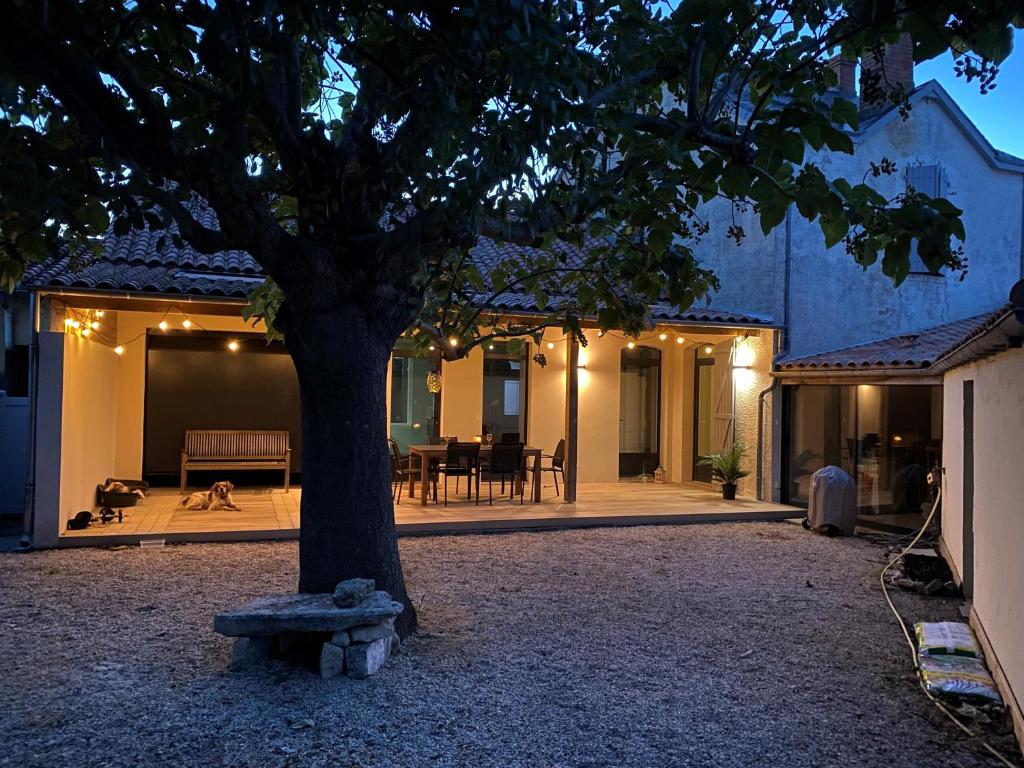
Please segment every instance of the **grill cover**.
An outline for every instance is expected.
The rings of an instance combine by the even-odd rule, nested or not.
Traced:
[[[842,535],[852,535],[855,529],[857,513],[856,494],[856,485],[854,479],[839,467],[827,466],[813,473],[808,508],[808,526],[813,530],[828,531],[830,525]]]

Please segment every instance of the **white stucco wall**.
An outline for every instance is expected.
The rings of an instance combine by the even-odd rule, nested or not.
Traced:
[[[61,425],[61,459],[59,517],[60,530],[64,529],[67,519],[82,510],[92,511],[95,506],[96,485],[115,473],[115,459],[117,403],[114,394],[117,390],[120,362],[109,346],[68,334],[64,339],[63,402]]]
[[[942,538],[959,576],[963,576],[962,441],[963,381],[974,380],[974,584],[973,607],[977,620],[981,623],[1019,706],[1024,696],[1024,599],[1024,515],[1021,501],[1024,497],[1024,473],[1020,469],[1020,458],[1024,453],[1024,350],[1016,349],[950,371],[944,378],[944,425],[943,462],[944,468]]]
[[[869,162],[889,158],[897,163],[897,174],[867,181],[890,198],[904,190],[907,166],[939,164],[947,180],[947,198],[964,211],[968,273],[962,282],[957,274],[940,277],[911,275],[898,289],[881,273],[880,261],[865,271],[855,263],[842,244],[826,250],[819,225],[791,212],[789,315],[789,355],[803,355],[877,339],[987,312],[1005,302],[1009,287],[1021,276],[1021,237],[1024,208],[1024,177],[1020,172],[999,169],[972,143],[938,98],[928,97],[916,102],[907,121],[896,118],[866,131],[855,139],[855,155],[821,152],[812,158],[828,177],[842,177],[858,184],[868,172]],[[697,247],[698,256],[718,274],[722,284],[711,305],[771,314],[778,323],[784,320],[784,274],[787,245],[785,222],[764,238],[753,210],[737,214],[736,222],[744,228],[748,238],[738,247],[723,234],[734,218],[727,205],[718,201],[707,209],[713,232]]]

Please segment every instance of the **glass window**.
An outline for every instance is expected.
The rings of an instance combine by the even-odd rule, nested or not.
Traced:
[[[484,351],[483,374],[483,393],[482,434],[493,434],[496,442],[505,434],[518,434],[519,441],[526,442],[526,413],[528,345],[524,345],[519,352],[510,352],[507,343],[496,342]]]
[[[391,383],[390,434],[404,454],[410,445],[425,444],[438,435],[439,396],[428,391],[426,381],[428,374],[438,366],[434,359],[415,356],[415,351],[408,342],[400,341],[393,351]]]
[[[942,387],[927,385],[862,385],[803,385],[786,387],[786,460],[783,495],[790,503],[807,505],[812,474],[825,465],[839,466],[856,480],[858,491],[858,510],[865,515],[919,515],[929,504],[926,475],[941,459]]]

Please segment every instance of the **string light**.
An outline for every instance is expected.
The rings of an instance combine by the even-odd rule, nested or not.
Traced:
[[[449,346],[454,347],[458,346],[458,339],[455,337],[451,337],[449,340]]]
[[[74,321],[72,317],[66,317],[64,320],[64,325],[67,327],[71,327]]]
[[[97,310],[95,314],[99,318],[103,318],[105,314],[104,310]]]
[[[82,328],[81,335],[84,337],[89,337],[91,334],[91,329],[87,327],[83,329]]]
[[[666,333],[663,333],[659,334],[659,340],[664,342],[668,338]]]
[[[627,343],[627,348],[632,350],[633,349],[634,349],[636,345],[633,341],[631,341]]]
[[[165,331],[169,328],[168,324],[165,320],[161,320],[158,324],[158,328],[162,331]]]
[[[709,355],[713,353],[713,348],[710,346],[706,346],[704,349],[704,353]]]
[[[239,343],[235,340],[228,341],[227,347],[230,351],[234,352],[238,351],[240,347]]]
[[[547,347],[549,350],[553,350],[555,347],[555,346],[554,342],[549,342],[547,343]]]
[[[182,322],[182,326],[187,330],[191,328],[193,324],[191,320],[190,319],[186,317]]]
[[[115,354],[119,355],[123,355],[123,354],[125,350],[123,346],[119,345],[116,345],[113,350]]]
[[[89,324],[92,329],[95,330],[99,330],[100,328],[100,324],[99,322],[94,320]]]
[[[679,337],[676,337],[676,343],[680,345],[684,343],[685,339],[681,336],[677,336]]]
[[[71,325],[74,329],[78,329],[81,328],[81,322],[76,319],[73,319]]]
[[[435,351],[435,345],[431,344],[430,346],[429,344],[429,351]]]

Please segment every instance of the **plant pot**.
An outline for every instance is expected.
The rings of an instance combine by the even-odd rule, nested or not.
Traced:
[[[722,495],[724,500],[735,500],[737,486],[733,483],[724,483],[722,486]]]

